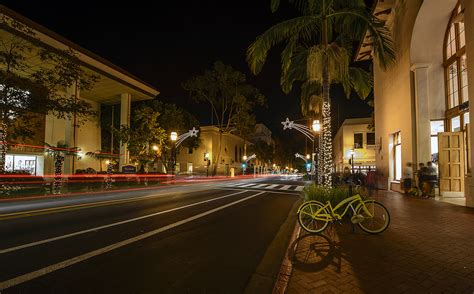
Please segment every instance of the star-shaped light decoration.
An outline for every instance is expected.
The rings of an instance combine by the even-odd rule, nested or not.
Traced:
[[[297,158],[299,158],[301,155],[298,153],[296,153],[295,156]]]
[[[288,127],[288,129],[292,129],[294,122],[289,120],[289,118],[285,118],[287,119],[283,122],[281,122],[283,126],[283,128],[285,131]]]
[[[197,133],[200,131],[195,129],[197,128],[193,127],[192,130],[189,130],[190,137],[197,137]]]

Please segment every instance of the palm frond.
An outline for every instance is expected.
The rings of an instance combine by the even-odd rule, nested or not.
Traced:
[[[330,81],[335,82],[340,81],[345,78],[348,74],[349,63],[350,57],[348,50],[333,43],[326,49],[319,45],[311,47],[309,51],[307,63],[307,72],[308,80],[317,81],[322,81],[322,74],[323,58],[328,58]]]
[[[372,16],[373,22],[369,22],[368,26],[368,30],[370,33],[370,38],[373,44],[374,54],[378,61],[381,67],[385,70],[389,68],[394,64],[396,60],[396,56],[392,36],[390,30],[386,27],[384,22],[375,17]]]
[[[281,87],[284,93],[288,94],[292,89],[293,83],[297,81],[307,81],[306,67],[308,52],[308,50],[303,50],[301,49],[293,55],[291,63],[289,67],[286,71],[282,71],[280,82]]]
[[[308,80],[303,83],[301,87],[301,111],[304,116],[309,116],[312,114],[318,115],[320,113],[322,105],[322,84],[318,81],[310,81]]]
[[[371,15],[365,11],[358,9],[342,9],[328,16],[334,18],[340,25],[340,31],[349,32],[353,32],[352,34],[346,33],[353,38],[360,38],[367,29],[374,50],[374,54],[380,65],[384,69],[388,69],[396,62],[396,56],[391,33],[389,29],[384,22],[376,17]]]
[[[251,44],[247,50],[246,59],[252,73],[257,74],[260,72],[266,60],[269,50],[276,45],[291,38],[296,38],[299,40],[310,40],[313,35],[318,31],[320,17],[314,16],[302,16],[295,18],[277,24],[266,31],[261,35]]]
[[[373,86],[373,78],[371,72],[366,71],[360,68],[351,67],[349,70],[349,75],[350,79],[351,87],[354,91],[359,97],[360,99],[364,100],[368,97],[372,90]]]
[[[280,0],[271,0],[271,9],[272,13],[275,13],[278,9],[280,5]]]

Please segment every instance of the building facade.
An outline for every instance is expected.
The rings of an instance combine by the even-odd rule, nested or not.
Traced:
[[[24,141],[9,142],[9,150],[7,156],[6,169],[10,171],[26,171],[36,175],[44,175],[53,174],[53,159],[44,153],[44,142],[54,146],[61,141],[71,147],[78,147],[77,157],[66,157],[64,164],[64,174],[71,174],[78,169],[92,168],[98,171],[105,168],[105,160],[101,166],[100,161],[87,156],[86,152],[96,152],[102,149],[100,112],[101,105],[117,105],[117,113],[120,117],[120,124],[129,126],[130,122],[130,107],[132,101],[152,99],[159,94],[157,90],[117,66],[40,25],[28,19],[5,7],[0,5],[0,14],[2,21],[2,26],[0,30],[0,38],[22,37],[29,38],[20,31],[16,31],[15,27],[11,25],[13,20],[24,24],[34,32],[36,40],[41,44],[37,45],[51,50],[64,50],[71,49],[76,54],[82,68],[87,72],[98,76],[99,80],[90,91],[81,91],[76,87],[63,90],[79,99],[86,101],[91,104],[94,110],[99,112],[98,116],[88,118],[85,123],[80,124],[73,119],[58,119],[51,115],[38,116],[38,127],[35,131],[34,137]],[[120,166],[130,163],[126,145],[120,145]]]
[[[354,119],[346,119],[338,130],[333,140],[334,160],[336,172],[343,172],[348,170],[356,172],[367,172],[369,169],[374,171],[376,167],[375,156],[376,151],[375,136],[375,132],[369,129],[372,119],[370,118],[358,118]]]
[[[201,144],[197,149],[187,148],[180,148],[177,157],[177,171],[180,173],[197,174],[201,175],[212,174],[212,170],[217,164],[217,174],[229,176],[242,174],[242,159],[246,152],[245,147],[246,142],[241,137],[228,133],[221,135],[218,128],[214,126],[201,126],[200,133]],[[219,137],[222,136],[222,144],[219,153]]]
[[[469,123],[473,112],[469,111],[470,93],[474,93],[474,75],[468,75],[468,68],[474,67],[474,2],[467,0],[391,0],[377,2],[374,14],[385,20],[392,32],[397,56],[397,64],[384,72],[374,60],[374,82],[376,139],[378,146],[376,154],[377,168],[384,174],[384,187],[399,191],[403,165],[409,162],[416,164],[432,161],[438,165],[440,181],[440,193],[442,197],[466,197],[466,204],[474,207],[474,182],[472,178],[471,169],[474,154],[470,146],[470,136],[473,126]],[[365,39],[361,45],[357,56],[358,60],[370,59],[372,53],[371,44]]]

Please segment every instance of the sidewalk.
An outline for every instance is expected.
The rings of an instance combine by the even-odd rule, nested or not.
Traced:
[[[327,229],[323,235],[310,235],[302,233],[298,240],[298,244],[294,253],[292,252],[294,266],[287,293],[474,293],[474,209],[426,199],[409,198],[394,192],[381,192],[376,198],[386,205],[391,215],[391,223],[387,231],[379,235],[370,235],[362,232],[357,226],[353,232],[351,224],[336,225]]]

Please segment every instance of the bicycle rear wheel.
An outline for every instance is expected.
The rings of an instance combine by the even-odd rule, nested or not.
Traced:
[[[326,219],[328,214],[321,204],[313,202],[308,202],[302,206],[298,214],[298,220],[301,227],[308,232],[313,233],[317,233],[322,232],[326,228],[328,224],[328,220]]]
[[[376,234],[380,233],[384,231],[388,228],[390,221],[390,216],[388,210],[380,203],[376,201],[372,200],[367,200],[363,202],[368,211],[366,211],[362,205],[357,209],[356,214],[365,217],[362,221],[358,223],[359,227],[364,231],[371,234]]]

